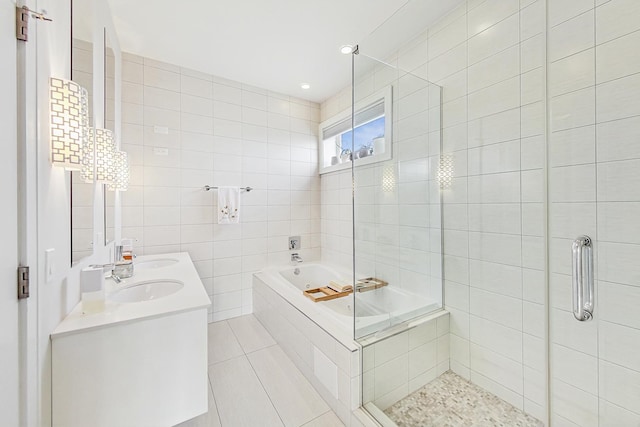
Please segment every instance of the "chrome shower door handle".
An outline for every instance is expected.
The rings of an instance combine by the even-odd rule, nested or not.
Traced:
[[[573,301],[573,313],[575,318],[580,321],[590,320],[593,314],[594,298],[593,250],[592,241],[589,236],[583,235],[574,240],[572,247],[573,260],[572,273]]]

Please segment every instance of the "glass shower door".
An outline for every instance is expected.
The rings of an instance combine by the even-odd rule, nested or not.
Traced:
[[[549,86],[549,219],[550,379],[551,425],[591,426],[640,426],[640,313],[637,306],[640,301],[640,228],[640,142],[640,67],[637,50],[640,10],[635,2],[604,2],[559,16],[559,11],[550,8],[549,34],[559,34],[587,23],[584,27],[583,42],[564,45],[558,38],[550,37],[548,56],[549,82],[566,82]],[[572,257],[571,247],[575,239],[583,235],[589,236],[593,244],[594,294],[593,319],[581,321],[574,316],[574,286],[588,285],[587,276],[582,283],[574,270],[580,267]]]
[[[418,76],[372,58],[361,51],[353,55],[354,78],[353,87],[353,131],[343,139],[344,149],[348,149],[353,159],[351,172],[353,180],[354,250],[355,315],[354,334],[356,339],[369,335],[442,307],[442,273],[440,183],[437,177],[440,170],[440,150],[441,88]]]

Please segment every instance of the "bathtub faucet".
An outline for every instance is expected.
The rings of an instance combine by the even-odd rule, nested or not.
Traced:
[[[291,256],[291,263],[294,265],[298,264],[303,262],[303,260],[298,253],[292,253]]]

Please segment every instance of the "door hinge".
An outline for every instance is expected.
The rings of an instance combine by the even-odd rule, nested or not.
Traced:
[[[18,299],[24,299],[29,297],[30,280],[29,275],[29,266],[18,266]]]
[[[46,17],[46,12],[39,13],[31,10],[26,6],[18,7],[17,5],[16,10],[16,36],[17,40],[24,41],[28,41],[28,23],[30,14],[34,18],[39,20],[48,21],[52,21],[52,19]]]
[[[23,41],[28,41],[28,29],[29,9],[25,7],[16,7],[16,39]]]

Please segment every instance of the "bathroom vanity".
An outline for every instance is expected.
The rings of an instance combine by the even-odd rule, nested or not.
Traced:
[[[185,252],[139,257],[135,262],[135,275],[118,283],[107,279],[105,311],[94,314],[83,314],[80,302],[51,334],[52,356],[52,400],[53,426],[75,427],[154,426],[172,426],[206,412],[208,408],[207,351],[207,309],[211,303],[189,255]]]

